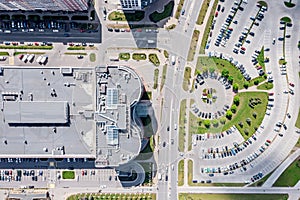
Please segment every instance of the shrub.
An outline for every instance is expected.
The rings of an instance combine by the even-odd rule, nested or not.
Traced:
[[[258,85],[259,84],[259,80],[255,80],[254,83],[254,85]]]
[[[237,109],[237,106],[236,105],[232,105],[231,109],[229,109],[233,112],[231,113],[236,113]]]
[[[234,103],[237,107],[239,105],[240,101],[239,97],[237,96],[235,96],[233,100]]]
[[[229,71],[227,69],[223,69],[221,73],[222,76],[227,78],[229,75]]]
[[[234,79],[233,80],[233,76],[229,76],[228,78],[228,82],[232,84]]]
[[[246,121],[248,124],[249,125],[251,125],[251,119],[249,118],[247,118]]]
[[[204,126],[207,128],[211,127],[210,126],[210,120],[204,120]]]
[[[213,121],[212,119],[212,123],[214,127],[218,127],[219,123],[218,120],[214,119]]]
[[[244,82],[244,88],[247,89],[248,89],[249,86],[249,82]]]
[[[231,119],[233,114],[232,111],[228,110],[226,113],[226,118],[230,120]]]
[[[226,123],[226,119],[227,118],[224,117],[220,118],[220,122],[221,124],[225,124]]]
[[[238,91],[239,86],[236,82],[234,85],[233,83],[233,91],[236,92]]]
[[[255,112],[254,111],[252,115],[255,119],[257,117],[257,113]]]

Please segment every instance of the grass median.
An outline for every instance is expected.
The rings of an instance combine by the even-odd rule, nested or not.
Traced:
[[[84,199],[105,200],[112,200],[116,199],[123,200],[156,200],[156,194],[154,193],[132,193],[128,194],[122,193],[82,193],[78,194],[74,194],[68,197],[67,200],[80,200]]]
[[[163,70],[161,79],[160,92],[163,88],[166,80],[167,68],[167,64],[166,63],[163,67]]]
[[[157,54],[152,54],[154,53],[150,54],[149,55],[149,61],[155,65],[155,66],[159,66],[160,64],[160,62],[158,58]]]
[[[204,19],[206,15],[209,5],[211,0],[204,0],[202,3],[202,4],[198,17],[196,22],[198,25],[202,25],[204,21]]]
[[[200,48],[200,52],[198,53],[203,54],[205,53],[205,48],[208,38],[211,28],[214,17],[215,11],[218,4],[218,0],[215,0],[207,22],[203,35]]]
[[[298,115],[295,125],[299,130],[300,128],[300,110],[299,108]]]
[[[180,0],[179,5],[178,3],[177,9],[175,14],[175,18],[178,19],[179,19],[181,12],[184,2],[184,0]]]
[[[63,171],[62,174],[62,178],[65,179],[74,179],[75,177],[75,172],[73,171]]]
[[[48,50],[52,50],[53,48],[53,46],[29,46],[25,45],[17,46],[8,46],[0,45],[0,49],[37,49]]]
[[[187,104],[186,99],[183,99],[180,104],[180,108],[179,125],[179,145],[178,147],[180,152],[184,152],[185,140],[185,124],[186,112],[186,108]]]
[[[183,186],[184,182],[184,160],[180,160],[178,164],[178,186]]]
[[[190,41],[190,46],[187,59],[189,61],[193,61],[194,59],[196,49],[199,37],[200,31],[198,30],[194,30],[191,42]]]
[[[154,80],[153,89],[157,89],[158,85],[158,79],[159,73],[159,69],[155,69],[154,72]]]
[[[190,83],[191,75],[191,67],[186,67],[184,73],[184,77],[183,84],[182,86],[185,91],[188,91]]]

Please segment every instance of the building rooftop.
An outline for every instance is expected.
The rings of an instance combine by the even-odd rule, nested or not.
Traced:
[[[142,133],[135,121],[132,110],[142,95],[142,86],[139,78],[134,71],[126,67],[111,66],[107,67],[85,68],[60,68],[56,67],[42,68],[20,68],[16,67],[2,68],[0,75],[0,91],[2,95],[0,101],[0,142],[4,143],[0,147],[0,157],[84,157],[95,158],[97,166],[115,166],[128,161],[138,155],[140,149]]]

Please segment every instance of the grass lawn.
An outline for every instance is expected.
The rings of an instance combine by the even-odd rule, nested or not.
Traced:
[[[264,46],[262,46],[261,50],[258,56],[257,55],[257,60],[259,65],[262,66],[263,71],[265,71],[265,64],[264,59],[265,61],[264,56]]]
[[[180,152],[184,152],[185,132],[185,122],[186,112],[186,108],[187,104],[186,99],[183,99],[180,104],[180,108],[179,125],[179,150]]]
[[[253,86],[256,79],[260,83],[266,79],[268,77],[266,76],[261,76],[254,78],[249,82],[245,80],[245,79],[241,73],[233,64],[226,60],[215,57],[198,57],[197,65],[196,69],[195,74],[199,72],[200,71],[208,70],[208,68],[212,68],[216,69],[221,75],[222,70],[227,69],[229,72],[229,76],[232,76],[233,78],[233,84],[237,83],[239,87],[237,88],[241,89],[243,88],[245,83],[248,83],[249,87]]]
[[[295,126],[299,129],[300,129],[300,110],[299,108],[298,115]]]
[[[202,25],[207,12],[207,10],[209,6],[211,0],[204,0],[202,3],[202,4],[197,20],[196,24],[197,23],[198,25]]]
[[[155,65],[155,66],[159,66],[160,64],[160,62],[156,54],[149,54],[149,61]]]
[[[183,193],[179,193],[179,200],[286,200],[288,199],[288,195],[286,194],[193,194]]]
[[[198,43],[200,31],[198,30],[194,30],[191,42],[190,41],[190,46],[187,59],[188,61],[192,61],[194,60],[195,52],[197,45],[197,41]]]
[[[283,172],[273,185],[273,186],[278,187],[293,187],[300,179],[300,157],[299,157]]]
[[[82,194],[77,194],[69,196],[67,199],[68,200],[80,200],[84,199],[105,200],[119,199],[126,200],[156,200],[156,194],[154,193],[141,193],[137,194],[133,193],[129,194],[119,193],[80,193]]]
[[[159,69],[155,69],[154,72],[154,80],[153,89],[157,89],[158,83]]]
[[[181,12],[184,2],[184,0],[180,0],[179,5],[178,3],[177,9],[175,14],[175,18],[178,19],[179,19]]]
[[[150,13],[149,19],[153,22],[155,23],[161,21],[161,20],[166,18],[172,15],[173,10],[174,6],[174,1],[170,1],[169,3],[164,6],[164,11],[161,13],[160,13],[156,11],[151,14]]]
[[[203,34],[203,35],[200,48],[200,52],[198,53],[203,54],[205,53],[205,48],[208,38],[211,28],[212,23],[214,18],[215,11],[218,4],[218,0],[215,0],[207,22],[204,33]]]
[[[79,46],[70,46],[72,47],[68,47],[67,50],[85,50],[85,47]]]
[[[130,58],[130,53],[120,53],[119,55],[119,59],[122,60],[129,60]]]
[[[79,52],[66,52],[63,54],[68,55],[87,55],[87,53]],[[28,52],[29,54],[32,52]],[[43,54],[44,54],[44,53],[43,52]]]
[[[163,69],[161,81],[160,90],[162,90],[164,86],[166,78],[167,69],[167,65],[166,63],[163,67]]]
[[[75,172],[73,171],[63,171],[62,174],[62,178],[65,179],[74,179],[75,177]]]
[[[182,186],[184,183],[184,160],[180,160],[178,164],[178,186]]]
[[[222,118],[227,120],[225,120],[225,124],[221,126],[215,127],[211,125],[209,129],[204,126],[203,120],[190,113],[189,122],[190,122],[189,129],[191,134],[199,134],[208,132],[213,133],[224,131],[235,125],[238,129],[244,138],[247,139],[255,132],[255,128],[258,128],[262,121],[264,117],[266,110],[266,106],[268,102],[268,94],[265,92],[243,92],[237,94],[240,100],[239,106],[237,108],[237,112],[233,115],[231,121],[224,117]],[[253,109],[249,105],[249,103],[251,98],[256,99],[254,98],[259,98],[261,101],[261,103],[256,105]],[[248,117],[251,121],[249,125],[246,121]],[[253,116],[253,113],[256,113],[256,117]],[[221,124],[220,119],[218,124]],[[242,125],[239,125],[241,121]]]
[[[257,89],[262,90],[268,90],[272,89],[274,85],[273,84],[273,83],[266,82],[262,84],[258,86],[257,85]]]
[[[182,86],[185,91],[188,91],[190,83],[191,73],[191,69],[190,67],[186,67],[184,73],[184,77],[183,84]]]
[[[133,53],[132,57],[133,59],[138,61],[141,60],[146,60],[147,57],[145,53]]]
[[[0,45],[0,49],[37,49],[48,50],[52,50],[53,48],[53,46],[28,46],[24,45],[18,46],[12,46]]]
[[[140,21],[144,18],[145,14],[145,12],[143,11],[136,11],[132,13],[125,13],[117,11],[115,11],[111,12],[108,16],[108,19],[112,21]]]
[[[94,53],[90,53],[89,57],[91,62],[95,62],[96,60],[96,54]]]

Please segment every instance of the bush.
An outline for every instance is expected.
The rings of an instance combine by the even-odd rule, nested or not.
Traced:
[[[232,84],[233,82],[233,76],[229,76],[228,78],[228,82]]]
[[[247,89],[248,89],[249,86],[249,82],[244,82],[244,88]]]
[[[231,109],[229,109],[233,112],[231,113],[236,113],[237,109],[237,106],[236,105],[232,105]]]
[[[232,115],[233,115],[232,111],[228,110],[226,113],[226,118],[230,120],[232,119]]]
[[[237,96],[235,96],[233,100],[234,103],[237,107],[239,105],[240,101],[239,97]]]
[[[222,76],[227,78],[229,75],[229,71],[227,69],[223,69],[221,73]]]
[[[146,60],[147,57],[145,53],[134,53],[132,56],[133,59],[136,60]]]
[[[240,121],[238,124],[242,129],[243,127],[243,122]]]
[[[227,118],[223,117],[221,118],[220,119],[220,123],[224,125],[226,123],[226,119]]]
[[[248,125],[251,125],[251,119],[249,118],[247,118],[246,121]]]
[[[252,115],[255,119],[257,117],[257,113],[255,112],[254,111]]]
[[[259,84],[259,80],[255,80],[254,83],[254,85],[258,85]]]
[[[218,127],[219,123],[218,120],[214,119],[213,121],[212,119],[212,123],[214,127]]]
[[[206,128],[209,128],[210,126],[210,120],[204,120],[204,122],[203,123]]]
[[[236,92],[238,91],[239,86],[236,82],[234,85],[233,83],[233,91]]]
[[[130,58],[130,53],[120,53],[119,55],[119,59],[122,60],[129,60]]]

